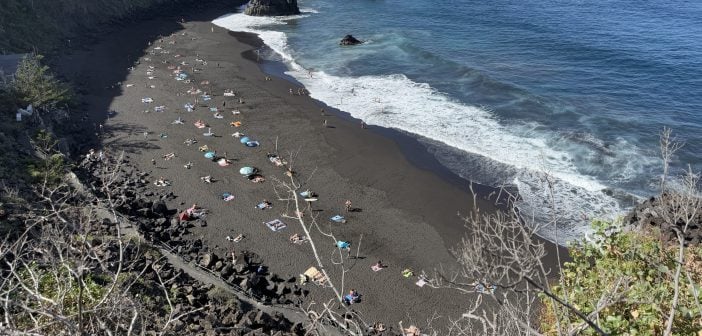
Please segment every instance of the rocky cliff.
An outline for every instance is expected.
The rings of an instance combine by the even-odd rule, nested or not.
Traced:
[[[253,16],[279,16],[301,14],[297,4],[297,0],[251,0],[245,11],[245,14]]]

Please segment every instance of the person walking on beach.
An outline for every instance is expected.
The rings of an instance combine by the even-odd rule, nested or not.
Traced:
[[[344,204],[345,206],[345,211],[348,212],[351,210],[352,202],[350,200],[346,200]]]
[[[363,121],[361,121],[361,127],[362,129],[366,129],[367,128],[367,124]]]
[[[321,116],[325,116],[325,112],[324,108],[320,109],[321,112]]]
[[[323,125],[326,129],[328,126],[327,120],[325,119],[324,118]]]

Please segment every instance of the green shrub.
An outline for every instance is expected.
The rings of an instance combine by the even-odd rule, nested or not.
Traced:
[[[49,71],[49,67],[40,63],[44,56],[33,54],[24,57],[18,66],[14,79],[11,84],[11,88],[15,97],[20,105],[24,106],[31,104],[36,108],[44,109],[56,107],[57,105],[68,104],[71,100],[71,92],[68,86],[55,78],[53,74]]]
[[[595,222],[594,240],[573,245],[569,250],[573,261],[565,263],[562,274],[563,283],[552,287],[554,294],[564,298],[577,309],[587,315],[599,308],[601,312],[592,318],[604,331],[614,335],[663,335],[673,300],[674,292],[674,275],[677,263],[678,245],[663,244],[657,231],[649,232],[606,232],[611,223]],[[697,335],[702,332],[701,313],[695,301],[694,291],[699,292],[702,281],[702,246],[691,246],[685,249],[685,258],[680,284],[680,292],[672,330],[674,335]],[[556,334],[556,320],[570,328],[583,324],[582,320],[573,314],[558,316],[546,304],[541,319],[542,330],[549,335]],[[593,329],[585,329],[581,335],[597,335]],[[542,300],[546,303],[548,298],[544,296]],[[606,306],[597,306],[607,301]]]

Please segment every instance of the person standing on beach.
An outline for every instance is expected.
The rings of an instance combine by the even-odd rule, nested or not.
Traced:
[[[344,204],[345,206],[345,211],[348,212],[351,210],[352,202],[350,200],[346,200]]]

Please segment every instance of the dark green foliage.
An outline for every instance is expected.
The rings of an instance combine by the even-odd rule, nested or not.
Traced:
[[[49,109],[61,105],[67,104],[71,99],[71,93],[69,87],[54,77],[47,66],[41,63],[43,56],[35,54],[31,54],[22,59],[15,74],[15,77],[11,84],[12,93],[22,107],[31,104],[36,108]]]

